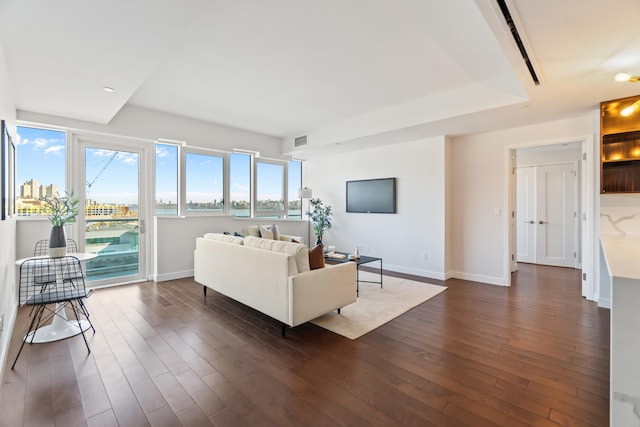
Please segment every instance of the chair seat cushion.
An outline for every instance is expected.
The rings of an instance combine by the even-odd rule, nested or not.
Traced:
[[[85,298],[87,295],[86,289],[69,288],[64,290],[59,290],[48,292],[44,292],[30,296],[25,303],[27,305],[37,305],[55,303]]]

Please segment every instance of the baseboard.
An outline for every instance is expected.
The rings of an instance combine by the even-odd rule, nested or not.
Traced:
[[[608,298],[599,298],[597,304],[598,307],[604,308],[611,309],[611,300]]]
[[[9,355],[8,353],[10,345],[11,338],[15,325],[16,318],[17,314],[17,308],[14,307],[10,313],[5,313],[5,317],[4,321],[3,330],[1,337],[0,343],[0,347],[2,350],[0,354],[0,384],[4,383],[3,382],[3,375],[5,370],[5,366]]]
[[[506,286],[505,283],[504,278],[472,274],[455,271],[449,271],[445,273],[433,271],[411,268],[401,266],[384,264],[383,266],[384,270],[392,271],[440,280],[446,280],[452,278],[456,278],[471,281],[483,283],[500,286]]]
[[[177,272],[173,272],[164,274],[156,275],[153,276],[153,280],[156,282],[160,282],[172,280],[185,278],[194,276],[194,270],[193,269],[187,270]]]
[[[464,280],[477,282],[494,285],[501,286],[506,286],[504,278],[500,277],[487,276],[474,274],[466,273],[456,271],[452,271],[447,274],[452,278],[455,278]]]
[[[394,265],[383,264],[383,269],[386,271],[390,271],[407,274],[428,278],[439,280],[445,280],[445,276],[442,272],[438,272],[426,270]],[[360,267],[368,267],[370,266],[364,264]],[[373,263],[371,263],[371,266],[376,265]],[[375,269],[375,267],[370,267],[371,268]]]

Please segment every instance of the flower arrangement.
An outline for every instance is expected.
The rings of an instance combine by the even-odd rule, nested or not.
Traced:
[[[65,192],[65,196],[60,196],[58,193],[54,196],[46,196],[41,199],[44,203],[47,214],[50,221],[53,226],[62,226],[66,224],[75,222],[79,213],[79,199],[73,196],[73,192],[69,193]]]
[[[324,232],[332,227],[332,210],[331,206],[326,205],[318,198],[310,198],[309,203],[310,211],[305,214],[310,218],[313,225],[314,232],[319,240],[315,244],[321,244]]]

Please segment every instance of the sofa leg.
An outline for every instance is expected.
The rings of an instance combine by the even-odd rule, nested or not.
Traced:
[[[342,314],[341,313],[341,308],[338,308],[337,311],[338,315]]]
[[[287,327],[287,325],[283,323],[282,322],[281,328],[281,332],[282,338],[285,338]]]
[[[207,294],[207,286],[203,285],[203,292],[205,298]]]

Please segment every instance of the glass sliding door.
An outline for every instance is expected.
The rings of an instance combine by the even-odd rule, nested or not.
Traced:
[[[131,148],[131,144],[127,144],[126,148],[118,145],[81,140],[79,146],[84,173],[83,186],[84,216],[79,224],[80,232],[83,236],[84,252],[97,253],[98,257],[86,263],[86,274],[91,286],[98,286],[143,280],[147,277],[145,265],[146,241],[145,237],[146,215],[146,199],[142,183],[144,179],[145,149]]]

